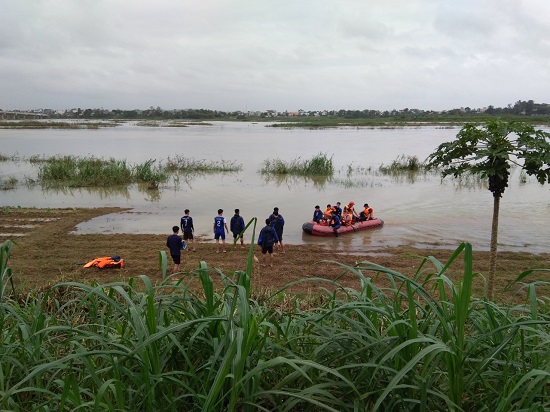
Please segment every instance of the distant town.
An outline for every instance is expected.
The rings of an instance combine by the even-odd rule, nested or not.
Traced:
[[[130,110],[95,108],[74,108],[58,110],[44,108],[23,110],[0,110],[0,119],[7,120],[48,118],[49,119],[130,119],[188,119],[233,120],[276,119],[314,117],[339,117],[347,119],[403,119],[407,120],[424,119],[453,118],[483,116],[503,116],[507,115],[524,116],[550,116],[550,104],[544,103],[536,103],[532,100],[524,101],[520,100],[513,104],[509,104],[505,107],[498,107],[490,106],[482,108],[476,108],[464,107],[440,111],[413,109],[388,110],[384,111],[367,109],[361,110],[315,110],[279,111],[275,110],[253,111],[238,111],[228,112],[205,109],[177,109],[167,110],[152,106],[147,109],[134,109]]]

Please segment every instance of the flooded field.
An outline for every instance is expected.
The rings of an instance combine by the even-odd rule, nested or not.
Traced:
[[[215,122],[209,125],[193,125],[186,127],[142,127],[130,122],[117,127],[88,130],[0,130],[0,153],[11,158],[0,163],[0,180],[17,179],[15,189],[0,191],[0,206],[23,206],[47,208],[117,206],[130,210],[97,218],[78,226],[78,233],[168,233],[173,225],[178,224],[184,209],[189,208],[195,221],[196,234],[210,239],[213,219],[220,207],[228,220],[238,207],[246,221],[255,216],[262,222],[277,205],[285,219],[284,241],[289,244],[327,243],[337,249],[361,250],[408,244],[416,246],[453,248],[463,241],[471,241],[476,249],[488,251],[492,211],[492,196],[482,183],[474,182],[458,182],[432,175],[415,175],[385,176],[377,171],[381,164],[388,164],[401,155],[416,156],[423,161],[441,142],[453,140],[459,130],[433,127],[390,129],[356,129],[352,128],[313,130],[270,128],[258,123]],[[108,188],[46,188],[29,182],[36,178],[37,167],[24,159],[36,156],[67,155],[125,159],[130,163],[138,163],[153,159],[160,163],[176,156],[213,161],[226,160],[242,165],[241,172],[183,175],[173,177],[156,191],[137,185]],[[512,251],[549,252],[550,242],[547,232],[550,227],[550,194],[548,186],[541,186],[532,178],[523,183],[516,169],[501,202],[499,249]],[[375,208],[375,215],[386,221],[383,228],[330,239],[317,238],[302,233],[301,224],[311,218],[315,206],[354,200],[357,206],[367,202]],[[265,159],[308,159],[320,153],[332,156],[336,170],[334,178],[317,180],[300,177],[280,178],[262,175],[258,172]]]

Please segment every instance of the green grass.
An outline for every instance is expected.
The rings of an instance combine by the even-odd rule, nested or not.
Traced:
[[[426,166],[425,163],[420,161],[417,156],[408,156],[402,155],[394,159],[390,165],[386,165],[382,164],[379,168],[379,171],[384,174],[388,174],[408,172],[418,172],[426,170]]]
[[[17,186],[18,181],[15,177],[11,177],[5,180],[0,180],[0,190],[12,190],[16,188]]]
[[[242,170],[242,165],[232,161],[223,160],[215,161],[209,161],[202,159],[187,158],[178,154],[176,157],[167,159],[165,166],[166,170],[170,172],[189,173],[209,173],[232,172],[237,172]]]
[[[314,305],[302,305],[300,296],[285,310],[279,303],[289,300],[285,288],[259,300],[250,295],[254,245],[250,246],[247,269],[226,274],[201,262],[196,270],[167,276],[166,254],[158,256],[164,280],[155,286],[147,276],[109,284],[60,283],[44,290],[21,296],[13,294],[12,275],[7,263],[13,244],[7,240],[0,248],[0,410],[164,410],[284,411],[301,410],[350,411],[369,410],[474,411],[545,410],[550,400],[550,310],[548,297],[537,296],[536,282],[523,284],[529,295],[525,305],[507,307],[472,298],[472,247],[463,243],[445,264],[430,257],[423,258],[413,279],[367,261],[351,266],[340,265],[343,275],[357,278],[357,288],[342,287],[337,280],[305,279],[298,282],[324,283],[327,288],[320,288]],[[455,259],[463,259],[463,271],[454,282],[448,269]],[[532,273],[518,275],[518,282],[524,282]],[[215,278],[222,282],[222,288],[214,288]],[[255,230],[255,218],[248,225]],[[382,278],[387,286],[377,286]]]
[[[39,182],[53,184],[57,183],[72,187],[101,186],[121,185],[131,183],[136,179],[130,166],[123,160],[117,160],[112,158],[107,160],[93,157],[89,158],[82,158],[71,156],[58,156],[45,159],[39,163],[39,167],[38,178]]]
[[[279,159],[268,159],[264,161],[260,169],[260,174],[288,175],[307,176],[332,176],[334,173],[334,169],[332,157],[329,157],[325,154],[321,153],[308,160],[297,158],[290,161],[286,161]]]
[[[0,121],[0,128],[11,129],[98,129],[101,127],[115,127],[119,125],[119,123],[114,121],[99,122],[77,121],[66,122],[62,121],[42,121],[28,120],[26,121]]]
[[[158,189],[160,185],[172,178],[176,187],[182,176],[186,181],[198,175],[213,173],[231,173],[241,171],[243,166],[233,161],[222,160],[216,161],[198,160],[178,155],[174,158],[168,158],[164,163],[151,159],[139,164],[128,164],[125,160],[90,157],[64,156],[53,156],[49,157],[37,155],[24,159],[20,159],[15,156],[10,157],[0,153],[0,161],[19,160],[27,161],[38,167],[37,178],[26,176],[26,184],[30,187],[39,184],[47,190],[54,190],[68,188],[90,187],[103,188],[117,188],[131,184],[145,185],[147,189]],[[12,189],[17,181],[11,181],[0,182],[0,188],[5,190]]]

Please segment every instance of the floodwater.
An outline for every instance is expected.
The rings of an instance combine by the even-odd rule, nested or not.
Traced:
[[[172,225],[178,225],[184,209],[189,208],[195,222],[196,234],[211,238],[213,218],[221,207],[228,221],[237,207],[246,220],[257,216],[259,227],[276,205],[285,219],[284,240],[287,244],[327,244],[334,248],[361,251],[405,244],[426,247],[454,248],[464,241],[471,242],[476,250],[489,250],[493,197],[483,184],[458,182],[448,177],[442,181],[438,176],[426,175],[392,177],[378,174],[380,164],[388,165],[400,155],[416,156],[423,161],[441,142],[453,140],[460,129],[431,127],[384,129],[346,128],[314,130],[271,128],[262,123],[215,122],[210,125],[194,125],[186,127],[144,127],[128,122],[118,127],[89,130],[0,130],[0,154],[24,159],[33,156],[71,155],[123,159],[132,165],[154,158],[161,163],[170,157],[180,156],[211,161],[227,161],[242,165],[242,172],[198,175],[172,179],[156,192],[136,185],[122,188],[94,189],[86,188],[53,190],[25,184],[28,179],[36,178],[38,169],[26,161],[0,161],[0,181],[14,177],[18,180],[17,189],[1,191],[0,206],[47,207],[89,207],[118,206],[130,210],[97,218],[79,225],[76,233],[170,233]],[[499,250],[540,252],[550,252],[550,191],[530,177],[522,184],[519,171],[515,169],[501,201],[499,233]],[[301,224],[311,218],[315,205],[325,206],[339,201],[344,204],[352,200],[359,206],[367,201],[386,225],[382,228],[329,239],[313,237],[302,232]],[[262,176],[258,171],[266,159],[309,159],[320,153],[332,156],[337,171],[332,179],[318,180],[298,177],[280,178]]]

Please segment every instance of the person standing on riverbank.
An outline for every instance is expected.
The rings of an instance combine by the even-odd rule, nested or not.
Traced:
[[[189,208],[184,210],[185,215],[181,218],[180,222],[180,226],[182,230],[183,236],[183,241],[190,241],[193,246],[193,252],[196,252],[195,242],[194,235],[194,230],[193,219],[190,215],[189,216],[190,212]],[[188,251],[192,250],[189,247]]]
[[[270,257],[270,262],[269,266],[273,268],[273,245],[279,241],[276,231],[272,225],[269,218],[265,220],[266,225],[260,232],[258,239],[258,244],[261,248],[262,254],[263,256],[262,261],[262,265],[265,266],[268,253]]]
[[[279,214],[279,208],[275,207],[272,214],[270,215],[268,219],[275,230],[278,238],[279,250],[283,254],[285,253],[283,241],[283,230],[285,222],[283,216]]]
[[[223,245],[222,248],[223,253],[226,253],[225,242],[225,234],[229,232],[226,221],[225,217],[223,217],[223,209],[218,209],[218,215],[214,219],[214,223],[213,227],[214,233],[214,237],[216,241],[216,253],[220,252],[219,245],[220,237]]]
[[[239,209],[235,209],[235,213],[233,217],[231,218],[230,223],[230,230],[233,234],[234,242],[236,242],[238,235],[243,231],[245,227],[245,223],[243,218],[240,215],[240,211]],[[244,240],[242,235],[240,239],[241,248],[244,248]]]
[[[178,234],[179,230],[179,226],[172,226],[173,233],[167,237],[166,246],[170,249],[170,254],[174,263],[173,274],[179,271],[181,260],[181,252],[184,244],[182,238]]]

